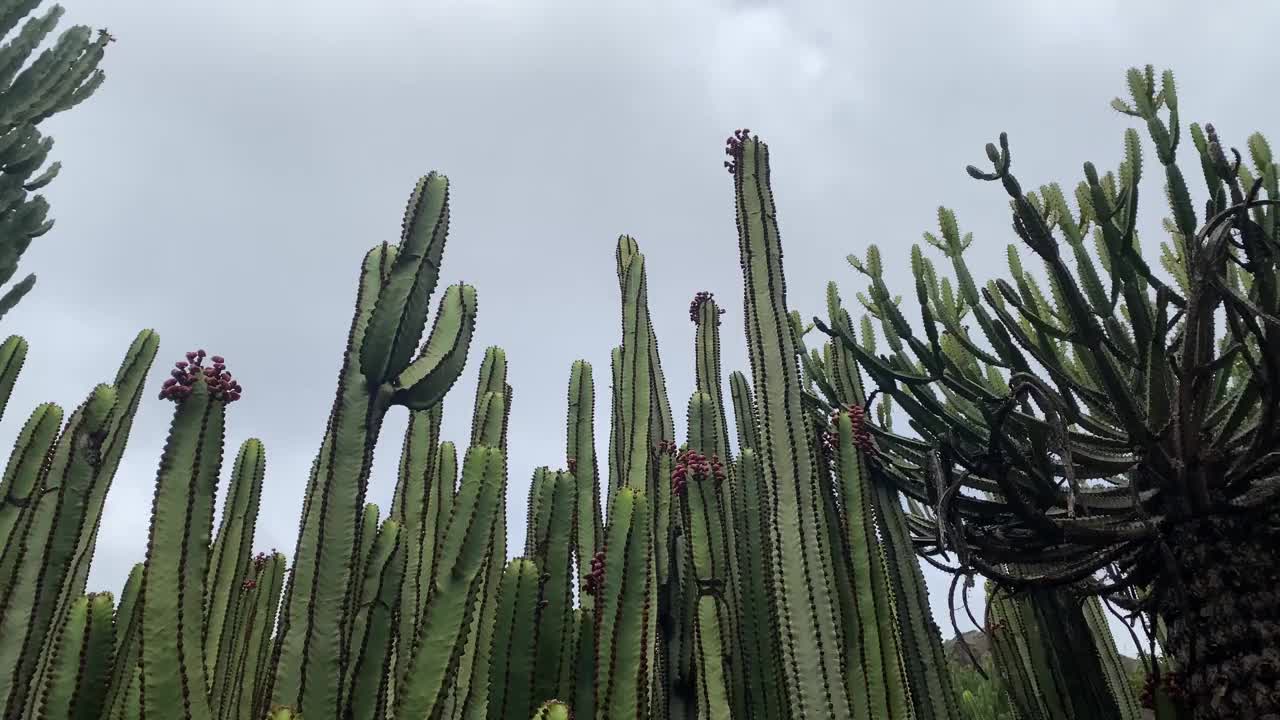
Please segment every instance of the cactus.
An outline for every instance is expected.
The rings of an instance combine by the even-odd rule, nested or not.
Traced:
[[[285,600],[272,693],[274,704],[295,708],[304,716],[321,715],[337,707],[346,690],[344,682],[326,683],[308,692],[307,677],[348,677],[353,650],[348,646],[357,578],[354,573],[361,544],[357,515],[362,511],[374,446],[386,411],[394,403],[416,410],[428,409],[443,397],[462,369],[475,321],[475,290],[465,285],[451,286],[445,293],[426,344],[416,359],[411,358],[426,321],[426,304],[434,287],[447,229],[448,181],[434,172],[418,181],[405,212],[400,244],[394,249],[384,244],[370,251],[363,265],[356,306],[329,425],[310,479],[301,530]]]
[[[146,330],[134,341],[113,385],[100,384],[67,421],[64,431],[53,440],[62,413],[54,404],[39,407],[24,428],[3,479],[6,499],[0,510],[0,532],[5,545],[0,550],[0,639],[0,708],[7,719],[37,715],[42,701],[39,689],[47,684],[65,615],[82,595],[94,546],[103,503],[128,438],[143,377],[155,356],[156,336]]]
[[[788,306],[766,145],[743,130],[727,143],[737,211],[750,372],[729,374],[730,424],[720,363],[721,306],[708,290],[693,296],[695,388],[687,407],[687,439],[678,446],[649,304],[646,260],[634,237],[619,236],[615,256],[621,299],[621,343],[612,353],[608,454],[595,454],[593,369],[579,360],[569,370],[564,469],[537,468],[529,491],[526,542],[509,559],[506,521],[508,420],[513,396],[501,347],[485,349],[459,479],[457,445],[442,437],[443,399],[464,368],[475,320],[475,291],[461,283],[445,289],[428,338],[416,354],[439,273],[449,216],[448,181],[433,172],[418,183],[410,199],[399,244],[374,247],[365,257],[332,412],[309,480],[291,570],[280,553],[251,555],[265,473],[265,447],[253,438],[240,446],[215,535],[214,500],[220,480],[227,407],[244,392],[221,359],[196,350],[174,366],[158,394],[176,407],[157,478],[146,561],[133,569],[116,608],[110,594],[83,592],[105,490],[117,465],[155,348],[155,334],[140,335],[113,385],[101,385],[66,422],[56,404],[41,405],[23,428],[2,480],[6,500],[0,514],[0,661],[7,663],[5,717],[149,717],[222,720],[604,718],[655,720],[848,717],[958,720],[976,706],[953,688],[916,555],[941,566],[943,550],[959,553],[958,581],[984,571],[1013,584],[1036,580],[1039,567],[985,535],[981,540],[1011,553],[985,563],[963,534],[991,510],[1033,502],[1006,478],[988,478],[977,495],[958,495],[945,464],[995,434],[984,402],[1030,386],[1006,414],[1032,448],[1051,454],[1083,434],[1030,414],[1054,389],[1025,378],[1031,361],[1059,360],[1054,383],[1084,385],[1103,365],[1087,352],[1064,347],[1068,285],[1057,280],[1043,291],[1011,252],[1013,280],[984,311],[960,255],[968,242],[945,214],[939,247],[950,253],[957,280],[941,279],[921,250],[911,256],[926,320],[922,334],[908,324],[885,284],[878,249],[858,263],[872,280],[861,341],[832,284],[826,318],[808,325]],[[992,600],[991,612],[1019,627],[995,642],[1003,691],[1030,717],[1135,716],[1136,706],[1096,603],[1076,607],[1062,590]],[[385,415],[396,404],[409,410],[393,498],[386,518],[365,496]],[[1106,325],[1116,347],[1157,349],[1154,330],[1170,318],[1157,306],[1146,324]],[[874,407],[862,384],[862,370],[910,416],[921,440],[895,434],[886,401]],[[1085,187],[1102,216],[1128,220],[1114,179]],[[0,344],[0,407],[26,355],[25,343]],[[1106,271],[1131,261],[1113,230],[1100,231]],[[1086,462],[1115,469],[1115,438],[1076,452]],[[1083,508],[1124,499],[1081,488],[1070,496]],[[971,311],[993,347],[988,352],[962,332]],[[1023,214],[1058,199],[1044,191],[1014,202]],[[1175,703],[1178,684],[1152,685],[1154,702]],[[1234,404],[1218,412],[1241,428],[1252,417]],[[1080,400],[1100,417],[1108,409],[1096,390]],[[893,355],[874,354],[874,317]],[[1101,280],[1082,293],[1112,302]],[[1132,187],[1137,165],[1131,159],[1119,175]],[[1026,472],[1030,451],[1003,466]],[[1138,291],[1119,282],[1115,297],[1129,301]],[[1258,223],[1273,226],[1269,208],[1257,208]]]
[[[1280,604],[1256,580],[1276,575],[1274,543],[1279,494],[1270,479],[1278,408],[1275,268],[1277,169],[1262,135],[1249,137],[1249,155],[1227,148],[1211,125],[1189,127],[1208,190],[1200,219],[1175,156],[1183,134],[1173,74],[1145,67],[1128,72],[1130,100],[1115,100],[1112,107],[1144,125],[1164,177],[1170,240],[1162,245],[1163,279],[1145,257],[1136,231],[1143,147],[1137,130],[1126,129],[1119,169],[1104,174],[1087,162],[1072,206],[1056,183],[1027,191],[1013,174],[1007,135],[985,148],[992,170],[966,169],[977,180],[999,183],[1009,198],[1015,234],[1044,270],[1041,281],[1011,245],[1008,277],[979,288],[962,257],[972,238],[961,235],[953,211],[939,210],[940,238],[926,232],[925,241],[943,252],[956,272],[955,292],[917,246],[911,256],[924,335],[908,324],[882,277],[878,252],[849,261],[871,281],[864,305],[879,322],[892,354],[878,354],[846,327],[817,325],[852,353],[883,393],[908,415],[920,439],[873,431],[886,457],[876,471],[930,511],[912,524],[924,554],[956,553],[955,572],[984,575],[1012,594],[1023,617],[1014,632],[1053,637],[1028,677],[1043,690],[1051,684],[1054,662],[1072,669],[1056,674],[1070,703],[1058,703],[1060,715],[1136,712],[1108,658],[1109,638],[1068,596],[1099,597],[1126,610],[1152,632],[1186,682],[1175,694],[1197,720],[1280,712],[1274,652],[1253,644],[1280,631]],[[1011,689],[1024,705],[1041,703],[1016,684]],[[972,316],[982,336],[969,335],[964,317]],[[997,603],[1008,618],[1015,606]]]
[[[81,24],[65,30],[52,46],[44,50],[27,66],[28,58],[56,26],[65,10],[55,4],[38,17],[29,18],[15,35],[9,33],[39,4],[39,0],[28,1],[8,4],[0,11],[0,30],[6,38],[0,53],[0,146],[0,190],[6,199],[0,214],[0,284],[10,281],[31,241],[49,232],[54,222],[46,217],[50,206],[42,195],[27,196],[52,183],[62,167],[59,162],[44,166],[54,142],[39,131],[40,122],[71,108],[93,95],[106,77],[99,67],[107,44],[115,39],[105,30],[99,30],[95,38],[90,28]],[[37,277],[32,273],[10,287],[0,298],[0,317],[13,308],[33,287]],[[7,400],[8,390],[0,384],[0,391]]]

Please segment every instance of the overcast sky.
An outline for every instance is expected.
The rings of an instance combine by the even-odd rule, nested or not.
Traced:
[[[1010,133],[1015,171],[1027,187],[1054,180],[1073,188],[1086,160],[1114,169],[1121,156],[1123,130],[1134,123],[1108,108],[1130,66],[1151,63],[1177,72],[1183,121],[1211,122],[1236,146],[1280,115],[1273,85],[1280,4],[1116,1],[970,3],[653,0],[647,2],[230,0],[212,2],[66,1],[70,23],[107,27],[118,39],[106,56],[107,83],[90,101],[46,123],[64,172],[47,191],[58,226],[32,245],[19,270],[40,275],[34,292],[3,320],[3,333],[20,333],[32,343],[27,365],[0,429],[0,438],[13,438],[32,407],[49,399],[72,409],[96,382],[108,381],[137,330],[154,327],[162,338],[151,384],[155,390],[172,361],[196,346],[224,356],[247,391],[230,412],[226,468],[247,436],[264,440],[269,464],[256,546],[292,554],[308,469],[320,443],[350,320],[358,262],[370,245],[397,238],[403,205],[417,177],[435,169],[451,177],[452,217],[440,284],[465,281],[478,287],[480,309],[471,362],[446,402],[445,438],[465,444],[479,360],[489,344],[506,349],[512,386],[509,522],[512,548],[522,546],[527,486],[534,467],[563,465],[567,381],[572,360],[586,358],[597,371],[598,447],[606,447],[610,350],[620,339],[619,295],[613,257],[618,234],[632,234],[647,257],[650,301],[679,430],[694,379],[687,302],[697,290],[712,290],[725,308],[724,368],[748,370],[741,320],[741,284],[730,178],[722,167],[724,137],[747,126],[770,144],[791,307],[809,317],[823,311],[824,285],[835,279],[848,302],[866,284],[843,260],[873,241],[885,249],[890,285],[911,296],[907,253],[945,203],[976,236],[969,263],[983,280],[1000,271],[1011,234],[1004,192],[965,175],[1000,131]],[[117,591],[130,566],[143,558],[154,478],[172,408],[148,391],[109,499],[89,586]],[[389,508],[404,415],[401,409],[385,425],[369,499]],[[1144,193],[1148,248],[1154,248],[1165,209],[1158,183]],[[945,577],[930,573],[937,621],[946,627]],[[1186,175],[1202,198],[1195,163]]]

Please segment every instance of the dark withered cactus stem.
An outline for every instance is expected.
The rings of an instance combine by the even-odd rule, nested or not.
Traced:
[[[1280,388],[1280,216],[1277,166],[1262,135],[1250,136],[1246,153],[1225,146],[1211,126],[1188,128],[1208,194],[1194,202],[1175,157],[1183,134],[1172,73],[1157,77],[1150,67],[1128,71],[1131,101],[1114,100],[1112,107],[1143,122],[1155,147],[1170,212],[1158,272],[1144,258],[1136,231],[1142,148],[1137,130],[1127,130],[1120,170],[1102,175],[1088,162],[1072,208],[1058,184],[1027,192],[1013,175],[1007,138],[986,147],[992,170],[967,169],[974,178],[1000,183],[1011,199],[1013,231],[1043,265],[1043,281],[1024,268],[1016,246],[1008,248],[1011,276],[978,289],[964,261],[972,237],[961,235],[952,212],[940,209],[941,238],[924,235],[951,262],[956,279],[942,278],[917,245],[911,257],[922,324],[908,324],[884,282],[878,250],[849,261],[870,279],[861,341],[845,327],[817,326],[852,350],[878,387],[910,417],[919,439],[871,428],[883,456],[875,471],[929,510],[912,521],[922,553],[954,559],[959,573],[980,572],[1011,591],[1056,586],[1108,599],[1157,636],[1178,673],[1186,704],[1195,718],[1280,717]],[[891,353],[876,354],[871,317],[880,327]]]

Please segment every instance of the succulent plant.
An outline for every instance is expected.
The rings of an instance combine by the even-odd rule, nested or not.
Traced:
[[[939,209],[940,236],[924,236],[950,262],[956,278],[944,278],[918,245],[910,255],[922,324],[910,324],[883,279],[882,261],[875,247],[849,261],[868,278],[866,330],[878,323],[891,353],[877,354],[870,331],[857,339],[849,326],[816,324],[857,358],[878,389],[909,417],[918,438],[872,427],[883,458],[875,472],[927,510],[912,521],[920,550],[930,557],[956,556],[947,569],[966,576],[979,573],[1044,610],[1060,601],[1046,589],[1105,599],[1169,655],[1184,679],[1186,704],[1196,719],[1280,714],[1280,645],[1280,598],[1274,591],[1277,534],[1280,491],[1273,478],[1278,411],[1276,252],[1280,236],[1280,176],[1266,141],[1257,133],[1248,139],[1248,155],[1226,145],[1211,125],[1182,127],[1173,74],[1148,67],[1128,71],[1129,100],[1115,99],[1111,106],[1145,126],[1162,173],[1169,211],[1158,266],[1145,257],[1136,228],[1144,146],[1136,129],[1126,129],[1120,167],[1104,174],[1087,162],[1072,205],[1057,183],[1028,191],[1014,175],[1007,135],[985,148],[992,169],[967,168],[973,178],[999,184],[1010,201],[1014,233],[1043,269],[1039,275],[1025,264],[1016,244],[1008,248],[1009,276],[979,288],[964,259],[972,238],[961,234],[953,211]],[[1188,134],[1208,192],[1195,202],[1175,155]],[[1044,629],[1085,638],[1080,618]],[[1094,674],[1072,672],[1066,680],[1087,682]],[[1081,638],[1078,652],[1094,652]]]

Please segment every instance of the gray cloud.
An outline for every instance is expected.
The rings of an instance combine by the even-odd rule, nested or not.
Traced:
[[[633,234],[648,257],[651,300],[674,408],[682,410],[693,383],[686,304],[696,290],[713,290],[726,306],[725,369],[748,367],[739,325],[741,288],[729,179],[721,167],[723,138],[735,127],[750,126],[772,145],[791,306],[808,316],[822,310],[825,282],[837,279],[847,300],[863,285],[842,259],[874,242],[886,249],[893,285],[909,290],[906,254],[944,203],[957,209],[962,227],[974,231],[982,276],[997,272],[1011,235],[1000,191],[967,178],[962,168],[982,159],[982,145],[1007,129],[1023,182],[1076,182],[1084,159],[1115,166],[1126,121],[1107,107],[1130,65],[1152,62],[1178,71],[1185,120],[1211,120],[1237,143],[1278,111],[1273,95],[1253,89],[1277,59],[1271,36],[1280,5],[1211,7],[1183,2],[972,3],[698,2],[283,2],[156,3],[118,0],[109,4],[72,3],[68,20],[108,26],[118,38],[104,63],[110,77],[98,97],[49,123],[65,171],[48,191],[58,227],[31,248],[24,265],[41,276],[34,292],[4,322],[32,342],[31,360],[0,431],[12,437],[32,405],[50,399],[72,407],[98,381],[109,379],[134,332],[152,326],[163,336],[155,382],[167,362],[196,345],[225,355],[248,391],[231,412],[228,459],[242,439],[257,435],[268,446],[268,475],[258,545],[292,552],[307,471],[323,430],[349,317],[358,262],[369,245],[396,238],[402,206],[417,175],[439,168],[453,181],[453,222],[441,283],[466,280],[480,289],[477,350],[494,343],[507,349],[513,387],[510,518],[513,545],[523,537],[522,503],[533,467],[563,464],[565,396],[570,362],[583,357],[596,367],[599,445],[606,443],[609,352],[620,335],[613,253],[617,234]],[[148,398],[111,496],[90,584],[115,589],[145,550],[146,518],[170,406]],[[388,507],[403,416],[395,416],[383,434],[371,499]],[[446,403],[446,437],[464,440],[478,361]],[[1149,245],[1159,236],[1158,185],[1146,191]],[[945,584],[931,574],[938,620],[945,626]]]

